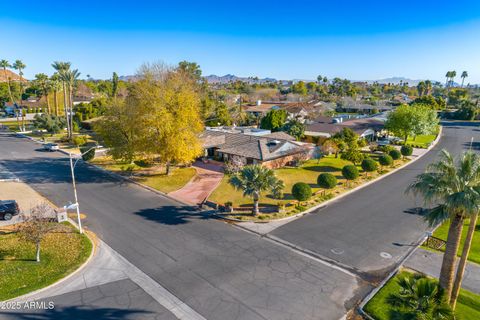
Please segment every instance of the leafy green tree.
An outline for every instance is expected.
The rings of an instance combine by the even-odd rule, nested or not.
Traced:
[[[401,105],[392,112],[389,113],[387,120],[385,124],[385,128],[397,136],[405,138],[404,139],[405,144],[409,136],[415,136],[419,135],[432,134],[437,130],[439,121],[435,110],[433,110],[427,106],[418,104],[414,106]]]
[[[179,62],[177,69],[193,79],[193,80],[198,81],[201,79],[202,71],[200,67],[201,66],[194,62],[189,62],[184,60],[184,61]]]
[[[40,88],[43,95],[46,98],[47,110],[48,113],[51,113],[51,111],[49,99],[49,94],[52,88],[49,78],[46,74],[42,73],[40,73],[35,75],[35,82]]]
[[[462,103],[460,108],[456,111],[454,115],[455,119],[462,120],[474,120],[478,114],[479,109],[476,104],[470,101],[467,100]]]
[[[347,180],[347,184],[351,181],[352,181],[356,180],[359,176],[359,172],[356,166],[354,165],[347,165],[342,168],[342,174],[345,178]]]
[[[298,182],[293,185],[292,190],[292,194],[295,199],[300,202],[308,200],[312,195],[312,191],[311,186],[306,183],[302,182]]]
[[[329,173],[321,173],[317,178],[317,183],[320,187],[324,189],[324,192],[325,194],[325,190],[334,188],[338,183],[338,182],[335,176]]]
[[[283,126],[282,130],[285,131],[290,135],[296,138],[297,141],[304,137],[305,128],[304,124],[297,120],[292,120],[288,122]]]
[[[463,153],[456,161],[446,150],[442,150],[439,160],[429,165],[425,173],[419,174],[409,186],[407,192],[422,196],[426,205],[435,205],[428,212],[425,218],[432,227],[449,220],[450,224],[440,274],[440,285],[445,291],[451,305],[455,306],[458,292],[453,291],[457,252],[459,248],[462,231],[465,219],[475,216],[480,208],[480,156],[472,152]],[[459,268],[456,281],[459,289],[464,271]],[[469,243],[462,254],[469,255]]]
[[[402,277],[397,282],[400,287],[399,292],[390,294],[387,298],[387,303],[396,308],[395,313],[397,319],[424,319],[439,320],[454,319],[452,310],[446,301],[444,290],[439,286],[435,280],[424,277]]]
[[[253,198],[254,204],[252,213],[255,217],[259,212],[259,200],[262,193],[268,190],[274,191],[274,190],[278,184],[279,179],[275,175],[274,171],[259,165],[248,165],[236,174],[230,177],[229,183],[237,189],[242,190],[244,196],[248,196]]]
[[[368,176],[368,172],[372,172],[377,170],[378,168],[377,162],[372,159],[368,158],[367,158],[363,160],[361,164],[362,169],[365,171],[365,175]]]
[[[454,106],[458,106],[462,104],[462,102],[468,100],[469,96],[468,90],[464,88],[455,88],[448,91],[448,104]]]
[[[306,84],[302,81],[298,81],[298,82],[292,85],[290,89],[291,89],[291,92],[296,94],[303,95],[307,95],[308,91]]]
[[[112,90],[111,97],[115,98],[117,96],[118,90],[119,78],[117,73],[115,72],[113,72],[112,79]]]
[[[3,70],[4,72],[4,76],[7,80],[7,85],[9,97],[11,102],[14,103],[15,103],[15,101],[12,94],[10,81],[10,77],[7,76],[7,72],[6,69],[11,67],[10,63],[7,60],[3,59],[1,60],[0,61],[0,66]]]
[[[61,132],[65,127],[66,126],[66,122],[64,118],[58,117],[52,114],[36,114],[34,117],[33,126],[38,129],[43,129],[47,131],[49,133],[53,135],[53,134]]]
[[[287,117],[287,112],[284,110],[279,109],[275,110],[272,110],[267,113],[261,120],[260,128],[270,130],[273,132],[278,131],[282,130],[281,129],[285,124]]]

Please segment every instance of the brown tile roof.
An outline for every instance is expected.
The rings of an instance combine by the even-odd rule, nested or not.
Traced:
[[[277,131],[279,132],[275,132],[265,135],[262,136],[265,137],[273,139],[281,139],[289,141],[295,141],[296,139],[290,135],[285,132],[281,131]]]
[[[309,145],[295,142],[294,139],[288,135],[293,140],[278,138],[280,137],[269,137],[268,135],[262,136],[257,136],[238,133],[232,133],[206,130],[200,135],[204,148],[217,147],[219,152],[251,158],[263,161],[270,160],[304,151]]]

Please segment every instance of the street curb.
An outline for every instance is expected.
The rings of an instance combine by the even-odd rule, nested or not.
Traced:
[[[185,203],[177,199],[172,197],[165,193],[145,185],[138,182],[130,178],[121,175],[103,168],[97,165],[87,162],[83,161],[83,159],[81,159],[85,164],[89,165],[98,169],[113,176],[117,177],[135,184],[141,187],[150,191],[168,198],[169,199],[177,202],[182,205],[192,206],[191,204]],[[14,133],[17,135],[28,139],[34,142],[39,144],[43,144],[43,142],[23,134],[19,133]],[[56,151],[69,156],[70,154],[70,153],[62,149],[60,149]],[[73,155],[78,156],[77,154],[71,154]]]
[[[430,152],[437,144],[440,140],[443,131],[443,127],[441,125],[436,138],[428,148],[426,152],[417,157],[386,173],[376,178],[356,187],[337,196],[333,198],[321,203],[295,215],[283,218],[267,221],[246,221],[233,218],[225,218],[218,216],[220,218],[236,222],[240,224],[245,223],[261,223],[278,222],[292,220],[294,219],[310,213],[316,210],[329,205],[334,202],[343,198],[370,185],[379,181],[417,161]]]
[[[81,160],[84,163],[108,174],[121,179],[132,183],[145,189],[157,194],[165,197],[182,205],[191,207],[194,205],[186,203],[185,203],[177,199],[172,197],[165,193],[148,186],[145,185],[130,178],[121,175],[103,168],[100,166]]]
[[[51,284],[47,286],[25,294],[8,300],[2,301],[3,302],[10,302],[20,300],[26,300],[30,297],[36,295],[45,291],[53,287],[62,283],[76,275],[86,267],[91,261],[95,255],[96,251],[96,246],[95,242],[91,238],[91,236],[86,233],[84,234],[90,242],[92,246],[92,249],[89,256],[86,261],[75,270],[71,273]],[[69,217],[68,222],[71,224],[78,230],[78,227]]]

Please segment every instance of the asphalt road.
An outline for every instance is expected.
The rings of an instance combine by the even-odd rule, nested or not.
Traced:
[[[241,319],[338,319],[342,317],[358,290],[357,278],[294,252],[269,240],[243,231],[217,220],[213,220],[175,202],[138,186],[121,180],[80,162],[76,170],[80,207],[87,216],[85,225],[94,231],[108,244],[132,263],[208,320]],[[64,154],[42,152],[38,145],[27,139],[0,133],[0,164],[15,174],[57,205],[62,206],[73,199],[68,161]],[[78,295],[72,294],[56,297],[64,306],[78,306]],[[50,318],[62,318],[62,313],[52,313]],[[117,307],[108,305],[109,312],[114,312]]]
[[[274,230],[269,235],[280,239],[300,248],[308,250],[320,256],[333,260],[346,267],[361,274],[366,278],[371,277],[384,276],[400,259],[404,257],[416,242],[424,235],[428,228],[422,217],[411,212],[412,208],[423,206],[422,201],[404,193],[407,187],[413,180],[416,175],[423,172],[428,163],[435,161],[440,150],[446,149],[453,154],[459,154],[463,151],[469,149],[471,138],[474,137],[473,149],[478,150],[480,138],[478,123],[468,123],[452,122],[444,124],[443,136],[435,148],[420,159],[403,169],[365,188],[351,194],[323,208]]]

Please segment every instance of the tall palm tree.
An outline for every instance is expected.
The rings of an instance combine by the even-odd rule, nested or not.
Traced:
[[[259,212],[259,199],[262,192],[269,190],[276,193],[278,192],[278,187],[280,183],[273,170],[264,167],[260,165],[249,165],[244,167],[241,171],[231,177],[229,183],[237,189],[242,189],[244,196],[252,196],[254,203],[252,213],[255,217]]]
[[[455,78],[457,74],[455,70],[451,71],[451,85],[449,86],[453,86],[454,82],[454,78]]]
[[[424,199],[426,204],[436,204],[425,217],[432,227],[449,219],[450,223],[445,251],[443,258],[440,276],[440,284],[453,306],[451,298],[455,272],[456,259],[463,227],[464,220],[476,214],[480,207],[480,158],[477,154],[470,152],[463,153],[456,161],[446,150],[442,150],[439,160],[429,165],[426,172],[421,174],[409,185],[407,192],[411,192],[416,195],[421,195]]]
[[[13,65],[12,67],[16,70],[18,70],[18,73],[20,77],[20,83],[21,93],[20,91],[21,96],[20,101],[21,99],[21,104],[23,104],[23,71],[26,67],[26,65],[20,60],[16,60]]]
[[[398,318],[415,319],[453,319],[453,314],[452,309],[448,304],[443,289],[432,279],[424,277],[402,277],[397,282],[400,287],[400,291],[389,295],[386,300],[391,306],[401,308],[403,311],[394,311],[398,314],[404,316]]]
[[[74,87],[81,73],[76,69],[73,70],[68,70],[62,73],[61,77],[64,82],[66,83],[68,91],[68,104],[69,106],[68,111],[69,115],[67,118],[69,122],[70,126],[70,130],[69,137],[72,138],[73,134],[73,93]]]
[[[55,73],[51,76],[50,81],[51,85],[54,95],[54,103],[55,115],[58,116],[59,116],[58,102],[58,92],[62,90],[62,84],[60,79],[58,73]]]
[[[450,82],[451,75],[451,71],[447,71],[446,75],[445,76],[446,80],[445,85],[446,88],[447,86],[447,89]]]
[[[462,88],[464,86],[464,82],[465,78],[469,77],[468,76],[468,72],[467,71],[463,71],[461,75],[462,81],[462,86],[461,84]]]
[[[3,59],[0,62],[0,66],[3,70],[4,71],[4,75],[7,81],[7,85],[8,89],[9,97],[12,103],[15,103],[15,101],[14,101],[11,89],[10,78],[7,74],[6,69],[11,67],[11,66],[7,60]]]
[[[69,138],[71,135],[71,131],[68,113],[67,98],[67,85],[65,81],[65,75],[70,68],[71,64],[72,63],[68,62],[54,61],[54,63],[52,63],[52,67],[56,70],[59,76],[59,78],[62,83],[63,91],[64,111],[66,119],[67,127],[67,132]]]
[[[51,90],[51,84],[49,78],[46,74],[42,73],[40,73],[35,75],[35,81],[37,85],[41,88],[42,94],[46,99],[47,107],[47,111],[49,115],[51,112],[50,104],[49,99],[49,94]]]

